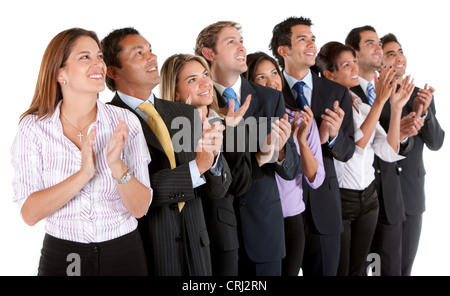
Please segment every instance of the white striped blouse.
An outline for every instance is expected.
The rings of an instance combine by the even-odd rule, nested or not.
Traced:
[[[94,150],[96,158],[96,172],[94,177],[64,206],[46,218],[45,230],[48,234],[61,239],[83,243],[102,242],[122,236],[136,229],[138,221],[125,209],[106,161],[106,151],[107,145],[119,122],[117,118],[122,117],[129,127],[129,135],[122,153],[122,160],[140,182],[151,190],[148,169],[150,157],[140,122],[137,117],[128,110],[105,104],[97,99],[97,119],[89,128],[96,126],[97,132],[94,144]],[[61,182],[80,170],[81,164],[81,152],[69,139],[64,136],[60,116],[61,101],[52,116],[36,121],[37,117],[33,115],[26,116],[20,123],[18,132],[11,148],[11,161],[15,171],[13,179],[13,186],[15,195],[13,199],[21,209],[27,198],[33,193],[53,186]]]

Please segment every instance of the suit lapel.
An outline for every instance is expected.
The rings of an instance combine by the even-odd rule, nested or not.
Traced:
[[[241,88],[241,106],[244,104],[247,97],[250,93],[252,96],[252,100],[256,101],[258,98],[254,97],[257,96],[255,89],[253,88],[251,84],[248,80],[241,77],[242,81]],[[255,114],[255,109],[257,104],[250,102],[250,103],[249,107],[244,115],[244,118],[246,118],[254,114]]]
[[[130,110],[132,113],[136,115],[139,120],[140,120],[144,135],[148,146],[154,147],[161,151],[165,154],[164,150],[163,149],[156,136],[148,125],[143,118],[121,100],[117,93],[116,94],[111,102],[113,105]]]
[[[169,131],[171,138],[173,135],[171,130],[169,127],[171,126],[173,118],[171,109],[167,107],[161,99],[155,97],[154,103],[155,108],[158,112],[163,120]]]
[[[285,102],[286,105],[292,107],[296,109],[299,109],[299,107],[286,80],[284,78],[284,82],[283,89],[282,91]]]
[[[316,115],[316,113],[320,116],[324,110],[319,110],[322,108],[324,109],[323,106],[327,106],[323,104],[322,99],[324,96],[321,95],[322,86],[321,85],[321,80],[317,75],[313,74],[312,75],[313,85],[313,89],[311,97],[311,108],[315,115]]]
[[[356,86],[351,88],[351,92],[352,91],[357,95],[359,96],[363,103],[369,104],[368,100],[363,90],[360,85],[358,85]]]

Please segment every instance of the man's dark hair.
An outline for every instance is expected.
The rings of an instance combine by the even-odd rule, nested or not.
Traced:
[[[394,34],[390,33],[388,33],[381,38],[382,48],[384,48],[384,47],[387,43],[394,42],[398,43],[401,46],[397,38]]]
[[[140,33],[135,29],[131,27],[126,28],[117,29],[108,34],[101,42],[102,49],[104,61],[107,67],[110,66],[114,66],[122,69],[122,65],[120,61],[120,54],[123,48],[119,44],[123,39],[129,35],[140,35]],[[109,89],[114,92],[116,89],[114,80],[107,76],[106,77],[106,84]]]
[[[376,30],[371,26],[368,25],[356,28],[355,28],[350,31],[345,40],[345,45],[347,45],[352,47],[357,51],[361,50],[359,45],[361,40],[361,33],[365,31],[372,31],[376,33]]]
[[[278,53],[278,46],[287,46],[291,48],[292,27],[298,25],[305,25],[309,27],[313,25],[309,18],[301,17],[289,17],[282,22],[276,25],[272,31],[273,35],[269,45],[269,49],[271,50],[273,55],[277,60],[281,68],[285,68],[284,58]]]

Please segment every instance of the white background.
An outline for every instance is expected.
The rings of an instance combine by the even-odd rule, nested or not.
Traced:
[[[450,120],[445,111],[450,107],[447,91],[449,66],[448,7],[443,0],[411,1],[334,1],[330,0],[312,1],[265,1],[224,0],[220,1],[128,1],[124,0],[94,1],[79,0],[75,1],[1,1],[0,10],[1,43],[0,48],[0,78],[3,106],[1,114],[0,161],[1,181],[0,210],[0,275],[36,275],[44,231],[43,220],[33,227],[27,226],[21,218],[17,205],[12,202],[13,192],[11,182],[13,171],[10,163],[9,150],[16,132],[19,116],[28,108],[32,98],[43,53],[49,42],[57,33],[72,27],[80,27],[95,31],[101,40],[113,29],[132,25],[152,44],[153,52],[157,54],[160,67],[166,58],[175,53],[192,53],[198,33],[206,26],[220,20],[232,20],[242,24],[244,41],[248,52],[264,51],[270,54],[268,47],[274,25],[291,16],[303,16],[311,18],[314,24],[312,31],[316,35],[318,47],[329,41],[344,41],[347,34],[352,28],[368,24],[375,27],[380,37],[389,32],[396,34],[400,41],[408,58],[407,74],[412,74],[418,87],[423,87],[427,82],[435,88],[435,102],[437,109],[437,116],[443,129],[449,132]],[[424,215],[422,236],[412,275],[449,275],[450,258],[449,215],[450,196],[445,185],[450,181],[446,175],[449,167],[449,150],[447,140],[442,149],[436,153],[425,149],[427,209]],[[106,90],[99,96],[104,103],[112,98],[112,93]]]

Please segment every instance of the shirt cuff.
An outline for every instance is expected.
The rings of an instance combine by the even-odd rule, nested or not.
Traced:
[[[193,188],[199,187],[200,186],[206,183],[206,181],[204,177],[200,175],[200,173],[197,165],[195,160],[193,160],[189,162],[189,166]]]
[[[327,140],[329,141],[327,141],[329,147],[332,148],[334,146],[334,142],[335,143],[337,138],[339,134],[339,131],[332,141]]]
[[[221,154],[220,151],[216,158],[216,160],[212,167],[209,169],[210,173],[214,176],[221,176],[221,174],[223,167],[223,162],[219,159],[221,159]]]

